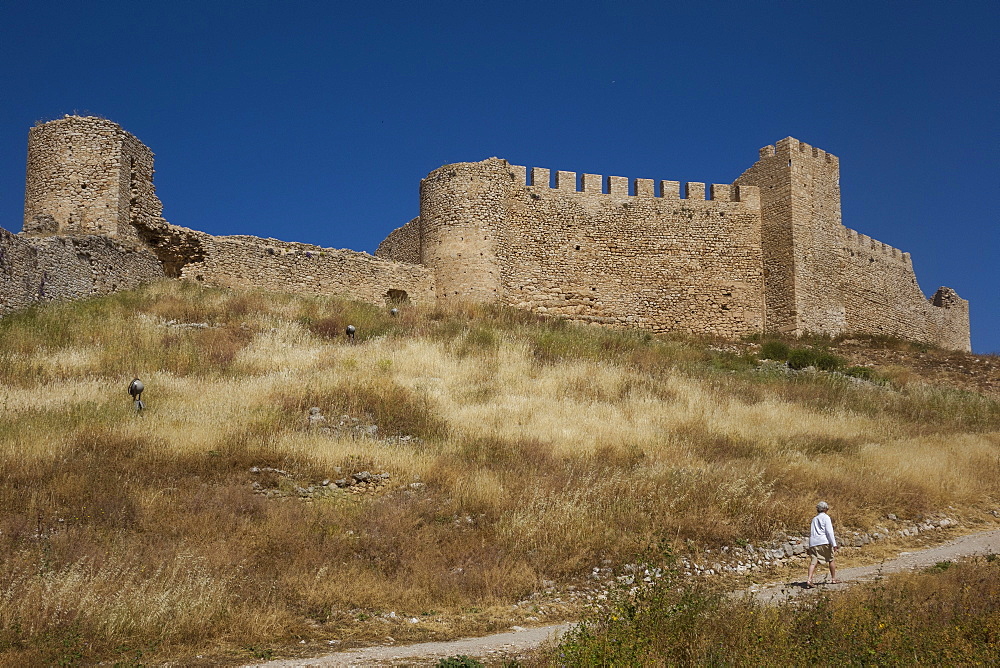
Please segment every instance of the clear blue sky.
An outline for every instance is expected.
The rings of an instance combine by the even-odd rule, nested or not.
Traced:
[[[17,232],[21,226],[27,128],[72,112],[99,114],[118,122],[157,152],[157,187],[169,222],[218,234],[244,233],[371,252],[388,232],[418,214],[418,180],[441,164],[498,156],[523,165],[632,177],[729,183],[756,159],[758,148],[790,135],[840,156],[844,224],[911,253],[921,286],[927,295],[946,284],[972,302],[973,347],[978,352],[1000,352],[1000,291],[998,287],[1000,175],[1000,2],[708,2],[704,3],[380,2],[98,2],[0,3],[0,225]]]

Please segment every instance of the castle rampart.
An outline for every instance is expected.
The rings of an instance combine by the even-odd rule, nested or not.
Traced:
[[[180,277],[213,285],[245,289],[261,289],[315,295],[340,295],[373,303],[387,303],[394,300],[407,300],[416,304],[431,305],[435,299],[433,278],[428,268],[418,264],[407,264],[378,259],[364,253],[248,236],[210,236],[202,241],[204,257],[201,261],[185,264]]]
[[[460,163],[435,170],[421,185],[421,217],[392,233],[375,255],[402,260],[420,248],[421,262],[435,272],[439,298],[504,301],[522,308],[582,321],[642,327],[656,331],[685,331],[733,337],[757,331],[833,334],[849,332],[892,335],[968,351],[968,305],[950,290],[947,299],[926,299],[918,287],[909,254],[850,230],[841,224],[838,157],[790,137],[760,149],[760,159],[731,185],[640,179],[513,165],[495,158],[478,163]]]
[[[658,197],[651,179],[635,179],[629,195],[629,178],[586,174],[578,181],[576,172],[556,171],[554,187],[550,187],[552,171],[542,168],[527,169],[495,158],[480,162],[449,165],[431,173],[421,185],[421,217],[395,232],[376,254],[402,260],[396,246],[398,237],[419,232],[422,262],[434,271],[439,299],[498,300],[540,312],[580,321],[643,327],[655,331],[688,331],[734,337],[762,330],[763,291],[758,194],[756,187],[734,188],[727,184],[714,185],[707,200],[705,183],[686,183],[686,198],[679,197],[679,181],[662,181]]]
[[[23,233],[14,235],[0,229],[0,313],[41,300],[103,294],[164,275],[224,286],[342,295],[378,303],[405,298],[417,303],[498,302],[583,322],[739,337],[757,332],[885,334],[969,351],[968,303],[946,287],[927,300],[918,287],[910,255],[841,225],[838,157],[790,137],[760,149],[759,160],[730,185],[631,178],[513,165],[499,158],[443,166],[421,180],[419,216],[391,233],[372,255],[246,236],[217,237],[167,223],[153,185],[153,153],[136,138],[105,119],[69,116],[30,130]]]
[[[419,218],[414,218],[401,227],[392,231],[380,245],[384,255],[393,258],[399,262],[414,264],[421,264],[421,253],[419,223]]]
[[[135,243],[123,242],[104,235],[56,235],[39,238],[25,238],[0,228],[0,314],[27,307],[37,302],[78,299],[136,287],[142,283],[164,276],[162,267],[153,253]]]
[[[654,196],[651,179],[635,179],[632,196],[628,194],[629,178],[607,177],[608,192],[559,190],[537,185],[515,188],[506,206],[500,264],[505,299],[515,305],[576,320],[635,326],[657,331],[686,331],[735,337],[762,330],[762,268],[759,231],[759,214],[754,206],[727,198],[706,201],[704,183],[688,183],[685,199],[670,196],[680,191],[661,187],[661,197]]]

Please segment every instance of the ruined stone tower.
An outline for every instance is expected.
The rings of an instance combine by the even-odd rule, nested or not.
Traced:
[[[421,183],[420,262],[434,270],[437,298],[442,301],[469,301],[486,302],[499,300],[500,294],[500,272],[497,233],[505,227],[503,204],[509,198],[512,182],[508,174],[506,161],[492,159],[478,163],[464,163],[444,167],[429,174]]]
[[[29,131],[23,234],[35,236],[78,234],[100,234],[125,240],[138,241],[137,224],[150,224],[159,219],[163,208],[153,189],[153,153],[142,142],[113,122],[95,117],[68,116],[36,126]]]

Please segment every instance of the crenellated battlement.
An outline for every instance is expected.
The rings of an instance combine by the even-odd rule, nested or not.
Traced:
[[[558,170],[554,171],[547,168],[507,165],[516,185],[562,192],[619,197],[653,198],[667,200],[688,200],[692,202],[740,202],[750,207],[759,207],[759,188],[755,186],[738,186],[734,184],[711,184],[707,187],[705,182],[686,182],[614,176]]]
[[[893,260],[912,266],[911,254],[896,248],[844,226],[844,235],[845,249],[849,252],[862,252],[875,256]]]
[[[834,155],[811,145],[791,137],[786,137],[772,145],[768,145],[759,149],[759,156],[761,160],[778,157],[792,159],[797,156],[818,159],[835,166],[839,165],[839,159]]]

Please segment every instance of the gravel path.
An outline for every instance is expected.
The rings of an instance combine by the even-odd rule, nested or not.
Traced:
[[[402,646],[378,646],[340,652],[313,659],[278,660],[252,666],[262,668],[293,668],[344,666],[419,665],[434,664],[441,658],[459,655],[466,655],[481,658],[511,656],[536,647],[549,638],[560,634],[572,627],[571,623],[532,628],[513,627],[520,630],[488,636],[438,642],[431,642]]]
[[[823,584],[829,577],[829,570],[821,565],[817,566],[815,582],[820,590],[840,590],[859,582],[875,580],[882,575],[932,566],[939,562],[956,560],[977,555],[1000,554],[1000,529],[961,536],[946,543],[923,550],[908,552],[901,552],[897,558],[878,564],[867,566],[837,569],[839,584]],[[747,591],[763,602],[781,602],[810,591],[805,588],[805,577],[801,581],[752,587]]]
[[[252,665],[256,668],[293,668],[347,666],[432,665],[439,659],[459,654],[488,659],[513,656],[523,651],[536,647],[549,638],[561,634],[573,625],[568,623],[527,629],[516,627],[511,632],[482,637],[400,646],[378,646],[339,652],[316,658],[281,660]],[[815,581],[821,586],[817,590],[840,590],[859,582],[876,580],[880,575],[927,567],[943,561],[952,561],[977,555],[1000,554],[1000,529],[962,536],[941,545],[924,550],[900,553],[898,557],[876,565],[838,569],[839,585],[824,584],[818,568]],[[745,591],[764,603],[778,603],[808,592],[804,580],[797,582],[755,586]]]

